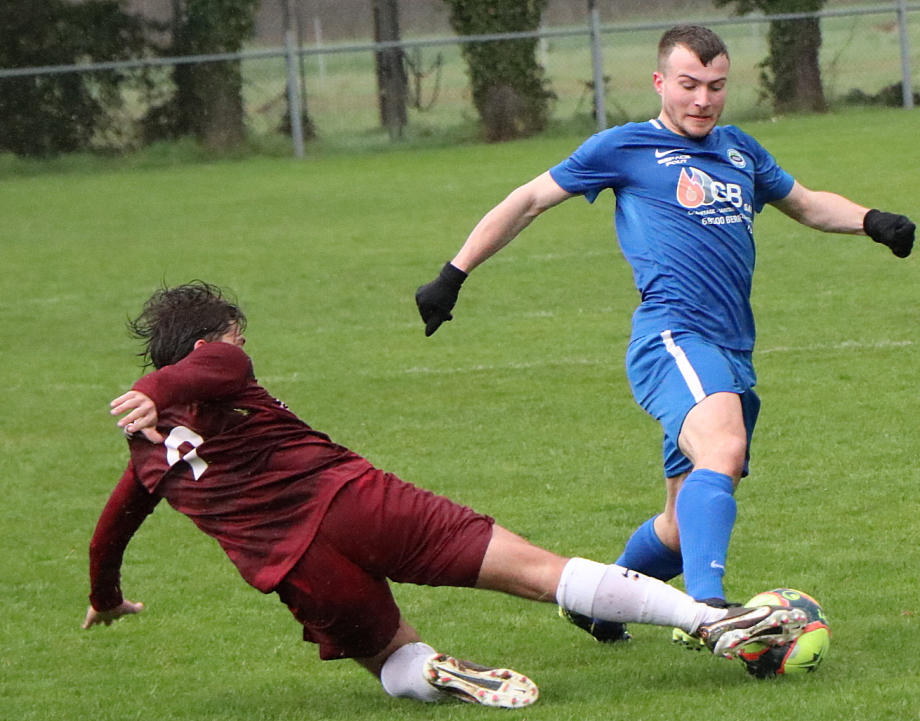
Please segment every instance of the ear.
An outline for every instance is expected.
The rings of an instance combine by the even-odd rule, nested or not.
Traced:
[[[207,341],[203,339],[196,340],[192,350],[196,350],[207,343]]]
[[[664,75],[660,72],[657,71],[653,73],[653,84],[656,91],[659,95],[662,95],[662,88],[664,81]]]

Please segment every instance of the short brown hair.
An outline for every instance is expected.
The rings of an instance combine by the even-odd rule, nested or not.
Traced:
[[[728,50],[721,38],[714,32],[708,28],[698,25],[686,24],[673,27],[662,35],[658,47],[658,72],[663,72],[673,49],[680,44],[695,54],[704,66],[709,65],[713,59],[720,55],[729,56]]]

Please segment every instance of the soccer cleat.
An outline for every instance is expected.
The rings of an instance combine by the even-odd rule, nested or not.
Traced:
[[[679,628],[674,628],[672,632],[672,642],[680,645],[689,650],[695,651],[699,651],[706,647],[704,642],[701,638],[691,635]]]
[[[724,609],[741,607],[743,604],[735,602],[729,602],[722,598],[718,597],[709,598],[700,600],[698,602],[714,608]]]
[[[530,706],[538,699],[539,691],[535,683],[526,677],[512,670],[490,668],[441,654],[435,654],[426,661],[425,668],[426,678],[431,685],[447,694],[466,702],[501,708],[520,708]]]
[[[783,646],[795,639],[802,633],[807,622],[807,616],[801,609],[790,607],[763,605],[756,607],[737,607],[727,609],[727,614],[723,619],[699,626],[695,634],[712,653],[730,658],[736,656],[743,648],[752,643],[762,643],[774,646]]]
[[[674,628],[672,632],[672,642],[679,644],[690,650],[698,651],[706,647],[705,642],[697,636],[691,635],[679,628]],[[728,602],[724,599],[717,597],[697,601],[714,608],[726,609],[742,607],[742,603],[732,602]]]
[[[598,641],[602,643],[612,643],[631,640],[631,636],[627,631],[624,623],[596,619],[559,607],[559,615],[574,625],[588,633]]]

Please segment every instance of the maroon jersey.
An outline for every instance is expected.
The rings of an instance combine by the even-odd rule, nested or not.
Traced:
[[[162,444],[150,443],[140,432],[129,438],[130,464],[101,517],[91,546],[91,599],[96,610],[105,610],[122,602],[117,578],[123,552],[128,541],[160,498],[191,519],[202,531],[216,539],[247,582],[263,592],[271,592],[308,548],[332,498],[344,484],[373,469],[370,462],[309,427],[256,382],[249,357],[240,347],[216,341],[202,345],[176,364],[145,375],[132,388],[150,397],[158,409],[157,431],[167,440]]]

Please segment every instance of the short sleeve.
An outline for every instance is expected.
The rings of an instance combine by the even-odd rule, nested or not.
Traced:
[[[619,187],[622,180],[622,173],[617,169],[618,127],[594,135],[586,141],[567,159],[550,169],[550,174],[559,186],[568,193],[584,195],[588,201],[593,203],[603,189]]]

